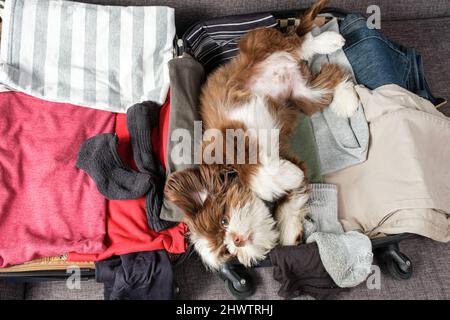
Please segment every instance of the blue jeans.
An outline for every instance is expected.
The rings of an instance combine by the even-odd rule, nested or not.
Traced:
[[[395,43],[388,39],[378,30],[368,28],[366,18],[358,14],[348,14],[344,20],[340,23],[340,31],[342,35],[346,40],[346,44],[344,50],[353,69],[357,82],[364,85],[372,90],[386,84],[396,84],[430,101],[435,105],[439,103],[439,99],[437,99],[433,96],[425,78],[423,67],[422,58],[418,52],[414,49],[404,47]]]

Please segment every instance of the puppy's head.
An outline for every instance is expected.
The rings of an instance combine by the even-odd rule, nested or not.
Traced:
[[[168,179],[165,189],[165,196],[185,213],[185,220],[190,230],[190,236],[195,248],[206,265],[212,269],[218,269],[223,263],[235,257],[244,265],[249,266],[264,258],[269,251],[276,245],[279,235],[276,229],[274,220],[265,204],[248,189],[243,186],[235,175],[225,174],[218,166],[202,165],[198,168],[189,169],[172,174]]]

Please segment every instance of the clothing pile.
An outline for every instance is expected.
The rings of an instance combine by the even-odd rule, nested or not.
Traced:
[[[134,7],[102,6],[64,1],[8,0],[2,13],[1,64],[0,81],[3,86],[0,95],[0,108],[3,115],[0,120],[0,173],[2,184],[0,191],[0,267],[2,272],[61,269],[70,265],[82,268],[95,268],[98,281],[105,283],[105,297],[112,299],[167,299],[173,297],[172,270],[168,254],[183,254],[187,249],[185,224],[159,220],[165,178],[166,150],[167,130],[170,110],[168,61],[173,58],[173,39],[175,35],[174,9],[166,7]]]
[[[313,72],[317,73],[325,63],[339,64],[353,75],[360,101],[360,107],[351,118],[344,119],[327,109],[310,117],[300,116],[290,142],[291,151],[307,164],[311,193],[307,206],[309,213],[304,225],[306,245],[294,247],[277,247],[269,255],[274,268],[274,278],[281,283],[280,296],[290,298],[303,294],[324,298],[362,283],[371,272],[373,256],[370,238],[403,233],[413,233],[446,242],[450,240],[450,200],[448,196],[450,185],[446,160],[450,159],[450,147],[445,143],[450,137],[450,121],[436,109],[446,103],[432,95],[425,78],[421,57],[414,49],[406,48],[389,40],[378,30],[368,28],[366,18],[358,14],[348,14],[343,18],[334,17],[330,14],[324,14],[316,19],[316,27],[311,34],[315,36],[327,31],[339,32],[346,40],[345,47],[330,55],[317,55],[308,63]],[[289,19],[276,19],[272,14],[256,14],[208,20],[193,27],[183,36],[186,53],[178,62],[197,75],[210,72],[238,54],[238,40],[251,29],[277,27],[283,31],[289,31]],[[196,101],[197,89],[189,87],[192,94],[189,101]],[[191,113],[189,119],[198,115]]]

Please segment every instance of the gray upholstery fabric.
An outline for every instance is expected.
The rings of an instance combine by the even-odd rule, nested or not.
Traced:
[[[434,96],[450,99],[450,48],[448,45],[450,42],[450,17],[445,18],[418,20],[396,21],[386,21],[381,24],[382,32],[391,39],[405,46],[415,48],[422,55],[426,76]]]
[[[23,300],[25,296],[25,284],[21,283],[17,283],[9,282],[2,280],[0,280],[0,300]]]
[[[167,5],[175,8],[176,12],[177,33],[180,35],[191,25],[195,22],[206,18],[254,12],[264,12],[276,10],[289,10],[306,8],[316,0],[203,0],[93,0],[78,0],[81,2],[118,5]],[[369,5],[378,5],[381,10],[381,17],[385,20],[415,19],[420,18],[433,18],[437,17],[450,16],[450,4],[448,0],[430,0],[426,1],[408,0],[337,0],[332,0],[330,6],[358,12],[365,13]]]
[[[395,280],[390,275],[382,273],[381,278],[381,289],[368,290],[365,283],[336,297],[338,299],[386,299],[390,300],[403,299],[450,299],[450,244],[439,243],[425,238],[417,238],[406,240],[401,243],[401,251],[411,259],[413,266],[413,277],[407,281]],[[179,298],[191,300],[206,299],[222,300],[232,298],[225,289],[224,283],[216,274],[205,271],[199,260],[192,258],[175,271],[175,278],[180,290]],[[25,299],[40,299],[86,299],[97,300],[103,298],[103,286],[93,280],[81,282],[81,290],[68,290],[64,282],[53,282],[31,283],[27,284]],[[256,268],[250,271],[256,284],[256,293],[250,298],[255,300],[266,299],[281,299],[277,294],[279,287],[278,282],[274,281],[272,276],[273,268]],[[22,289],[15,284],[6,285],[0,281],[0,299],[21,299]],[[308,296],[303,296],[298,299],[313,299]],[[5,292],[10,296],[4,296]]]
[[[26,300],[103,300],[103,284],[98,283],[94,280],[89,280],[87,281],[81,281],[80,285],[80,289],[68,289],[65,281],[44,282],[36,283],[27,283],[25,297]]]
[[[401,242],[401,251],[411,259],[413,266],[413,277],[407,281],[395,280],[389,275],[382,273],[381,278],[381,289],[368,290],[365,283],[335,297],[339,299],[386,299],[390,300],[399,299],[450,299],[450,264],[450,244],[444,244],[423,238],[415,238]],[[190,260],[181,268],[175,272],[180,288],[180,299],[226,299],[230,297],[225,290],[224,284],[216,275],[206,272],[199,272],[199,269],[204,270],[199,261]],[[277,294],[279,284],[272,277],[272,268],[257,268],[252,270],[257,286],[256,294],[250,299],[280,299]],[[306,296],[299,299],[312,299]]]
[[[341,295],[339,299],[384,299],[391,300],[406,299],[410,300],[415,299],[450,299],[450,243],[445,244],[436,242],[425,238],[417,238],[403,241],[400,246],[401,252],[407,255],[411,259],[413,267],[413,277],[407,281],[395,280],[388,275],[383,274],[380,290],[367,290],[365,285],[360,286]]]
[[[175,278],[180,290],[179,298],[187,300],[206,300],[210,299],[215,300],[226,299],[230,299],[230,295],[226,291],[224,283],[216,274],[207,271],[198,259],[192,258],[181,267],[175,271]],[[264,299],[283,299],[277,295],[279,285],[274,280],[271,272],[272,268],[256,268],[249,271],[255,281],[257,290],[251,298],[259,300]]]

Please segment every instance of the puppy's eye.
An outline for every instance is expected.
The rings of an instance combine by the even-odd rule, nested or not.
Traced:
[[[221,225],[224,227],[228,226],[228,222],[229,223],[227,218],[225,216],[223,217],[222,217],[221,221]]]

